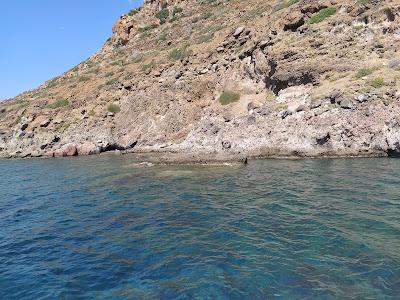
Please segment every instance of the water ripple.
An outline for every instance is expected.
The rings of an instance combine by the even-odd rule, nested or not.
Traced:
[[[0,161],[0,172],[7,175],[0,178],[0,291],[0,299],[52,299],[56,298],[79,299],[352,299],[398,299],[400,292],[400,179],[397,175],[400,167],[400,160],[385,159],[309,160],[290,161],[282,160],[251,161],[247,167],[229,166],[218,167],[190,166],[138,167],[136,157],[122,156],[50,160]]]

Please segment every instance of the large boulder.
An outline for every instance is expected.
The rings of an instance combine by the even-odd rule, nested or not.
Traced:
[[[85,142],[77,147],[78,156],[79,155],[91,155],[98,154],[101,152],[99,146],[91,142]]]
[[[55,151],[54,152],[54,156],[57,157],[67,157],[74,156],[78,155],[78,148],[76,144],[74,143],[69,143],[67,144],[66,144],[59,149]]]

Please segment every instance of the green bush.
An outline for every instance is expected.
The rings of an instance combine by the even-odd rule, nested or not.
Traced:
[[[240,94],[237,93],[232,91],[223,91],[223,92],[219,98],[219,102],[223,105],[227,105],[231,103],[236,102],[240,100]]]
[[[49,88],[52,88],[58,85],[58,77],[57,77],[53,79],[48,83],[47,87]]]
[[[111,79],[105,82],[106,87],[107,86],[115,84],[117,81],[117,80],[118,79],[114,78],[112,79]]]
[[[138,13],[139,11],[137,9],[133,9],[129,12],[128,13],[127,15],[129,16],[132,16]]]
[[[141,33],[147,32],[153,29],[158,27],[158,25],[156,24],[152,24],[148,25],[145,25],[145,26],[138,29],[139,32],[143,32]]]
[[[121,111],[119,110],[121,110],[119,106],[115,104],[109,104],[107,107],[107,111],[113,113],[117,113]]]
[[[68,100],[62,99],[60,99],[48,105],[48,108],[54,109],[62,107],[69,105],[69,104]]]
[[[359,70],[358,71],[356,75],[356,78],[359,79],[367,76],[373,73],[374,70],[370,68],[363,68]]]
[[[379,88],[385,85],[384,79],[380,77],[379,77],[377,78],[376,78],[370,81],[370,85],[375,88]]]
[[[82,76],[78,78],[80,79],[77,81],[81,82],[88,81],[90,80],[90,77],[86,76]]]
[[[202,35],[197,39],[196,43],[199,44],[208,42],[212,40],[214,36],[214,34],[212,33],[210,34],[206,34]]]
[[[173,12],[174,17],[176,14],[177,14],[181,13],[183,10],[183,8],[179,7],[174,7]]]
[[[326,8],[322,9],[318,12],[312,15],[309,21],[310,25],[311,24],[319,23],[323,21],[327,18],[333,15],[337,12],[337,8],[334,6],[333,6]]]
[[[189,51],[188,51],[186,46],[182,47],[173,49],[169,54],[169,57],[174,60],[181,60],[188,56],[189,55]]]
[[[179,19],[179,17],[180,17],[183,10],[181,7],[174,7],[172,14],[172,17],[170,21],[173,22]]]
[[[155,16],[160,20],[160,24],[164,24],[169,16],[169,11],[166,7],[165,9],[160,10],[162,11],[157,12]]]
[[[183,8],[179,7],[174,7],[172,14],[172,17],[171,22],[176,21],[183,11]]]

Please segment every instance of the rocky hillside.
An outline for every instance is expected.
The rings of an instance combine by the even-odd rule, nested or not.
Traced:
[[[0,157],[28,157],[84,155],[116,150],[139,152],[171,152],[193,157],[266,156],[310,156],[333,155],[346,156],[397,155],[400,151],[400,1],[388,0],[271,0],[146,0],[143,6],[124,15],[113,26],[113,35],[99,52],[66,73],[45,83],[36,90],[26,92],[13,99],[0,103]]]

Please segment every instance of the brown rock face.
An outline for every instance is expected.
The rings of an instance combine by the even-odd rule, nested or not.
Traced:
[[[283,27],[285,31],[289,31],[288,30],[292,31],[296,31],[300,26],[304,25],[305,21],[305,17],[304,14],[299,11],[293,11],[289,13],[288,14],[284,19],[283,22],[284,26]]]
[[[124,15],[113,25],[113,35],[99,52],[66,73],[45,83],[37,89],[0,103],[0,156],[9,157],[90,155],[108,151],[172,152],[192,157],[230,156],[282,156],[291,155],[302,156],[337,155],[341,156],[394,155],[400,153],[400,53],[400,4],[393,0],[368,1],[320,0],[282,1],[268,0],[227,0],[209,1],[187,0],[146,0],[143,6]]]

